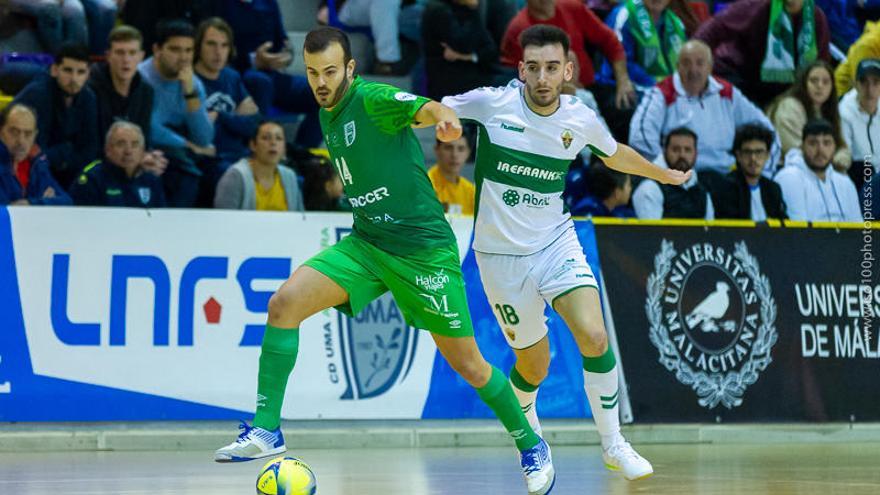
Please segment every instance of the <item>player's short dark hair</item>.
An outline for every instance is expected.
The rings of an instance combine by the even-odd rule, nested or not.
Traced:
[[[350,42],[348,36],[341,30],[331,27],[324,26],[311,30],[307,35],[304,42],[304,53],[316,53],[324,51],[333,43],[338,43],[342,48],[344,55],[344,63],[347,64],[352,58]]]
[[[32,115],[36,123],[37,120],[37,114],[35,109],[30,106],[23,103],[17,102],[13,102],[4,108],[0,113],[0,128],[4,127],[7,121],[9,116],[14,110],[18,109],[22,109],[27,111],[32,114]]]
[[[745,143],[751,141],[759,141],[765,143],[768,151],[771,149],[774,137],[774,132],[762,125],[755,123],[750,123],[737,127],[733,145],[734,152],[740,150]]]
[[[665,137],[663,143],[663,147],[666,148],[669,144],[672,137],[677,136],[688,136],[693,138],[695,147],[697,145],[698,139],[697,135],[694,131],[687,127],[681,126],[683,127],[678,127],[670,131]]]
[[[176,37],[180,37],[195,38],[195,32],[192,24],[184,19],[166,19],[159,22],[156,27],[156,35],[155,44],[161,47],[171,38]]]
[[[822,119],[812,119],[804,125],[802,133],[802,139],[805,140],[810,136],[821,135],[829,135],[835,139],[835,143],[837,142],[835,133],[834,132],[832,124],[826,120]]]
[[[234,33],[232,27],[223,19],[219,17],[211,17],[201,22],[196,29],[194,62],[199,62],[200,56],[201,46],[208,29],[212,28],[222,33],[227,37],[227,41],[230,46],[229,60],[235,60],[237,54],[234,42]]]
[[[87,46],[83,44],[70,42],[66,42],[61,44],[54,54],[54,65],[62,65],[64,58],[88,63],[90,54]]]
[[[255,142],[258,138],[260,132],[263,127],[267,125],[275,125],[279,127],[284,131],[283,125],[279,122],[275,120],[269,119],[262,119],[255,128],[250,138],[250,142]]]
[[[570,38],[565,32],[557,27],[543,24],[537,24],[526,29],[520,34],[519,39],[520,46],[524,50],[529,46],[533,46],[542,47],[548,45],[561,44],[566,57],[570,48]]]
[[[120,25],[113,28],[110,32],[108,38],[108,46],[112,48],[112,43],[123,42],[136,41],[140,43],[142,49],[143,39],[142,33],[135,27],[128,25]]]
[[[624,187],[629,177],[627,174],[609,168],[604,163],[596,162],[586,171],[586,182],[589,192],[602,201],[612,196],[616,190]]]

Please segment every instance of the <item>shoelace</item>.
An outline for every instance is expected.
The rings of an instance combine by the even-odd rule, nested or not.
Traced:
[[[628,442],[624,442],[616,445],[609,449],[609,454],[613,457],[626,457],[632,459],[637,459],[640,457],[638,455],[631,446]]]
[[[241,431],[236,442],[238,443],[242,443],[246,441],[250,435],[251,432],[254,428],[248,425],[245,421],[240,421],[239,428]]]
[[[522,463],[524,467],[524,473],[528,475],[541,471],[540,453],[537,448],[533,448],[522,453]]]

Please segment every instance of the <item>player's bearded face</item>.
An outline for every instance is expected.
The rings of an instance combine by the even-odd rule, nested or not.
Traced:
[[[573,74],[573,65],[569,62],[561,45],[557,44],[538,46],[528,46],[524,51],[523,61],[520,65],[520,79],[524,81],[531,104],[540,107],[552,107],[558,104],[559,96],[566,81],[570,80]]]
[[[334,43],[322,52],[313,53],[305,52],[304,59],[307,69],[307,78],[316,100],[319,105],[324,108],[331,108],[336,106],[344,96],[353,79],[354,62],[350,61],[346,66],[344,62],[344,55],[341,47]]]

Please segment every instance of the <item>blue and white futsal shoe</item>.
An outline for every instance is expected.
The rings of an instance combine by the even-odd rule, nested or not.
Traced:
[[[529,495],[545,495],[550,493],[555,483],[555,471],[552,464],[551,453],[548,444],[542,439],[535,447],[521,452],[521,464]]]
[[[271,431],[258,427],[251,427],[246,422],[242,421],[238,428],[242,431],[235,442],[220,449],[215,452],[215,462],[242,462],[281,454],[287,450],[284,441],[280,428]]]

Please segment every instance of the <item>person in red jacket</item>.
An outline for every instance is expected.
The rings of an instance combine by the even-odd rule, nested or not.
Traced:
[[[521,59],[523,51],[519,41],[520,34],[528,27],[538,24],[546,24],[558,27],[567,33],[571,41],[571,49],[575,53],[580,71],[580,77],[576,84],[592,91],[607,122],[613,123],[611,131],[618,140],[625,142],[636,98],[635,90],[627,72],[625,51],[614,31],[604,24],[601,19],[579,0],[527,0],[527,4],[511,21],[501,43],[501,62],[512,67]],[[614,73],[615,85],[611,86],[596,83],[596,69],[588,52],[597,47],[611,65]]]
[[[21,103],[13,103],[0,112],[0,205],[24,206],[29,205],[71,205],[71,199],[52,176],[49,170],[49,160],[35,143],[37,134],[37,115],[33,109]]]

